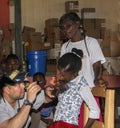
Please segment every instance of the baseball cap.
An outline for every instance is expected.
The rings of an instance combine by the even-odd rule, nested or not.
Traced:
[[[26,73],[23,73],[17,70],[13,71],[15,72],[10,73],[10,72],[6,74],[6,77],[10,78],[12,80],[16,83],[20,83],[25,81],[26,79]]]
[[[16,83],[20,83],[25,81],[26,77],[25,79],[25,73],[18,73],[12,80]]]
[[[26,79],[26,74],[24,73],[18,72],[14,77],[12,73],[11,74],[9,73],[5,75],[0,78],[0,89],[1,89],[6,86],[9,85],[13,86],[17,83],[21,83],[25,81]],[[12,77],[11,78],[11,76],[12,76]]]
[[[13,86],[17,83],[21,83],[24,82],[25,78],[25,75],[21,73],[19,73],[16,77],[12,79],[9,77],[5,75],[0,78],[0,89],[1,89],[6,86],[8,85]]]
[[[14,86],[16,83],[8,77],[6,77],[5,75],[1,77],[0,80],[0,89],[1,89],[6,86],[9,85]]]

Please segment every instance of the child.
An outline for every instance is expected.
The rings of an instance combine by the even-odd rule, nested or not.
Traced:
[[[52,99],[45,93],[45,103],[37,110],[39,111],[32,110],[32,116],[31,114],[32,118],[32,120],[31,127],[29,128],[47,128],[47,126],[51,124],[53,122],[53,118],[54,106],[56,106],[57,102],[57,100],[54,100]],[[38,84],[44,89],[46,85],[46,81],[45,76],[43,73],[39,72],[38,72],[34,74],[33,77],[33,81],[37,81]],[[46,92],[48,90],[44,91]]]
[[[61,85],[60,90],[58,96],[58,102],[55,113],[54,118],[54,123],[50,126],[47,127],[50,128],[77,128],[78,126],[78,117],[80,113],[79,112],[82,103],[85,102],[88,106],[90,110],[89,118],[84,128],[90,128],[94,121],[94,120],[99,118],[99,115],[100,111],[98,106],[92,94],[87,82],[82,74],[78,75],[78,73],[81,69],[82,65],[82,63],[81,59],[83,55],[83,52],[80,50],[73,48],[71,53],[67,53],[62,56],[58,61],[57,68],[57,80],[65,84]],[[62,86],[62,90],[61,92],[61,88]],[[63,87],[65,88],[63,91]]]
[[[6,59],[6,76],[8,76],[12,79],[19,76],[19,79],[22,79],[27,80],[27,73],[23,72],[25,73],[21,72],[20,67],[20,61],[17,55],[15,54],[9,54]]]

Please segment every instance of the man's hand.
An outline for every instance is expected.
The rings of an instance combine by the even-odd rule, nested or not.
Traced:
[[[40,92],[41,91],[41,87],[36,84],[38,83],[34,82],[30,84],[27,89],[27,100],[28,100],[32,103],[33,103],[39,91]]]

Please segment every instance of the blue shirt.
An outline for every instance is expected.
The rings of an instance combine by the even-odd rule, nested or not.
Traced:
[[[47,108],[42,108],[40,112],[41,116],[44,118],[51,116],[50,115],[53,111],[53,107],[49,107]]]

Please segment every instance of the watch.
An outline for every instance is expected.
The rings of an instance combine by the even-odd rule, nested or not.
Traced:
[[[26,99],[27,100],[24,100],[23,104],[26,105],[28,105],[32,107],[33,105],[33,103]]]

